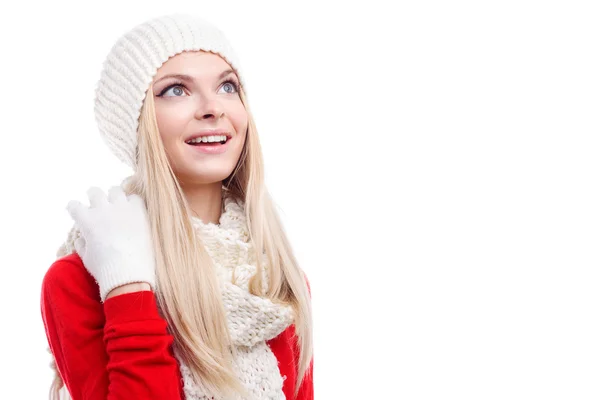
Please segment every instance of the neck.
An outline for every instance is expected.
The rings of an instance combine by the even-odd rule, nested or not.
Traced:
[[[191,209],[192,215],[198,218],[205,223],[210,223],[219,224],[219,220],[222,212],[223,201],[222,196],[222,182],[218,181],[210,184],[204,184],[186,185],[182,184],[182,188],[188,203]]]

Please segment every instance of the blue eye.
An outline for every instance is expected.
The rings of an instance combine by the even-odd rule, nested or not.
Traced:
[[[183,91],[184,86],[180,83],[176,83],[178,84],[171,85],[163,90],[158,96],[160,97],[164,97],[162,96],[171,89],[178,89],[178,90],[181,94],[185,93]],[[176,95],[175,97],[182,97]],[[174,96],[166,96],[168,97],[172,97]]]
[[[238,83],[232,79],[229,79],[224,82],[224,86],[226,84],[230,84],[230,86],[232,86],[235,91],[233,92],[226,92],[231,94],[235,93],[238,93],[240,88],[240,87],[239,83]]]

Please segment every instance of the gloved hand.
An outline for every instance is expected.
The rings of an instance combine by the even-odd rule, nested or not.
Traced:
[[[137,193],[127,196],[121,187],[114,186],[109,189],[108,198],[100,188],[94,187],[88,189],[87,194],[90,200],[90,208],[86,207],[76,200],[71,200],[67,206],[67,210],[78,226],[82,236],[75,241],[75,248],[86,268],[99,285],[102,303],[106,298],[107,294],[116,287],[135,282],[147,282],[155,290],[155,259],[151,240],[150,225],[144,200]]]

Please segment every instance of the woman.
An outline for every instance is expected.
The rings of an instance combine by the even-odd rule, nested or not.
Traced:
[[[75,223],[56,260],[43,278],[41,313],[57,373],[50,395],[57,398],[63,383],[74,400],[139,399],[312,399],[312,317],[308,281],[295,258],[264,182],[263,162],[258,136],[246,99],[239,62],[222,32],[207,22],[191,15],[173,14],[152,19],[133,28],[116,42],[105,61],[95,95],[95,116],[104,141],[119,159],[132,167],[135,173],[104,194],[98,187],[88,189],[90,208],[74,200],[66,206]]]

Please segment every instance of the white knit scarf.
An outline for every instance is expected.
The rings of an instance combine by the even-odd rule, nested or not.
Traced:
[[[221,286],[222,300],[225,307],[228,328],[237,352],[233,367],[236,374],[249,393],[248,400],[286,400],[282,389],[285,376],[281,376],[277,359],[266,342],[283,332],[293,321],[293,311],[291,307],[277,304],[264,297],[256,296],[249,292],[248,287],[250,279],[256,272],[256,259],[250,238],[242,203],[236,201],[223,189],[224,209],[220,217],[219,224],[205,223],[198,218],[192,216],[192,223],[195,231],[199,234],[213,262]],[[214,398],[208,396],[205,388],[194,383],[189,369],[175,352],[183,379],[186,400],[208,400]],[[80,234],[74,225],[67,239],[56,255],[60,256],[75,252],[74,242]],[[268,286],[268,272],[263,267],[263,296]],[[241,400],[242,396],[229,399],[219,398],[214,400]]]

